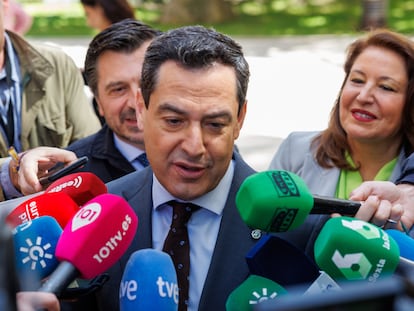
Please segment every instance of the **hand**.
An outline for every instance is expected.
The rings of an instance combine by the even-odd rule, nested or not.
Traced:
[[[26,195],[38,192],[43,190],[43,188],[39,181],[39,178],[45,175],[49,169],[59,162],[67,163],[77,159],[76,153],[63,149],[50,147],[38,147],[25,152],[20,159],[19,168],[17,174],[17,178],[12,178],[13,183],[16,188],[19,189],[22,194]]]
[[[50,311],[59,311],[60,307],[59,302],[57,298],[54,294],[45,292],[36,292],[19,292],[16,294],[17,304],[17,311],[35,311],[40,309],[44,309]]]
[[[404,231],[411,228],[414,222],[414,185],[405,184],[395,185],[394,183],[386,181],[369,181],[363,183],[351,192],[350,199],[363,202],[360,209],[356,215],[356,217],[373,223],[386,229],[395,228]]]

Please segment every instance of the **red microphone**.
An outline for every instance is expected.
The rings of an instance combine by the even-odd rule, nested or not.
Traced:
[[[6,223],[7,223],[14,228],[21,224],[42,216],[50,216],[56,219],[60,226],[64,228],[73,215],[79,211],[79,205],[67,194],[63,192],[56,193],[43,193],[37,196],[30,198],[19,205],[15,209],[10,212],[6,218]]]
[[[63,177],[50,184],[45,191],[46,193],[59,192],[63,192],[69,195],[77,204],[81,206],[93,198],[101,194],[107,193],[107,188],[105,184],[101,179],[94,174],[89,172],[79,172],[70,174]]]
[[[111,194],[102,194],[88,202],[78,211],[64,229],[56,247],[55,255],[61,261],[57,268],[46,281],[40,289],[42,291],[51,292],[59,296],[66,287],[74,280],[78,277],[89,279],[94,277],[104,272],[120,259],[131,243],[136,233],[138,223],[138,219],[135,213],[128,203],[122,197]]]

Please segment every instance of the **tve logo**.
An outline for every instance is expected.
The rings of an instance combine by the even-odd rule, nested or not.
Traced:
[[[169,310],[174,311],[178,310],[179,291],[176,274],[172,261],[169,255],[161,251],[152,249],[143,249],[133,253],[127,262],[121,282],[119,291],[120,303],[120,311],[145,310],[161,310],[165,311]]]
[[[141,287],[147,287],[147,286],[151,287],[155,285],[155,288],[157,288],[157,291],[160,298],[164,298],[173,299],[176,304],[178,304],[178,284],[169,282],[163,279],[162,276],[158,276],[157,280],[152,284],[141,284]],[[139,283],[135,280],[127,280],[121,282],[120,289],[120,299],[127,299],[131,301],[135,300],[139,297],[138,293],[139,289]]]

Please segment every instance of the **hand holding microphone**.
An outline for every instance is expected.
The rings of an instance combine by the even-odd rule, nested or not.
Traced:
[[[299,176],[287,171],[275,171],[260,172],[250,176],[244,181],[239,190],[236,197],[236,205],[244,222],[250,227],[261,229],[267,232],[284,232],[296,228],[301,225],[309,214],[327,214],[338,213],[345,215],[353,216],[358,210],[360,206],[359,202],[317,196],[310,193],[305,183]]]
[[[43,186],[39,182],[38,174],[42,175],[46,171],[59,162],[65,163],[69,163],[77,159],[76,153],[63,149],[51,147],[38,147],[27,151],[19,158],[18,183],[16,186],[24,195],[35,193],[43,190]]]

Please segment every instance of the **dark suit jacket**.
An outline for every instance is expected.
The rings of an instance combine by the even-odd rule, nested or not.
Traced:
[[[229,294],[249,276],[248,267],[244,257],[257,241],[251,235],[252,230],[243,222],[235,205],[235,196],[244,179],[255,172],[252,168],[247,165],[235,151],[234,155],[235,163],[235,170],[232,184],[223,213],[217,241],[199,305],[199,310],[225,310],[225,303]],[[119,310],[119,301],[118,297],[120,281],[122,277],[123,270],[131,254],[136,250],[152,247],[151,211],[152,207],[152,168],[147,168],[142,171],[136,172],[123,177],[108,184],[109,192],[123,196],[133,208],[138,215],[139,223],[136,235],[130,247],[118,263],[109,270],[110,279],[97,294],[98,305],[100,310]],[[309,226],[302,226],[312,230],[305,233],[297,230],[292,233],[281,234],[303,250],[310,247],[308,242],[310,237],[314,236],[314,227],[311,223]]]
[[[105,124],[98,132],[85,138],[79,140],[73,143],[66,148],[67,149],[75,152],[78,157],[87,156],[89,160],[85,166],[81,169],[79,171],[91,172],[98,176],[105,183],[113,180],[135,171],[135,168],[130,163],[119,151],[115,146],[113,136],[113,131]]]

